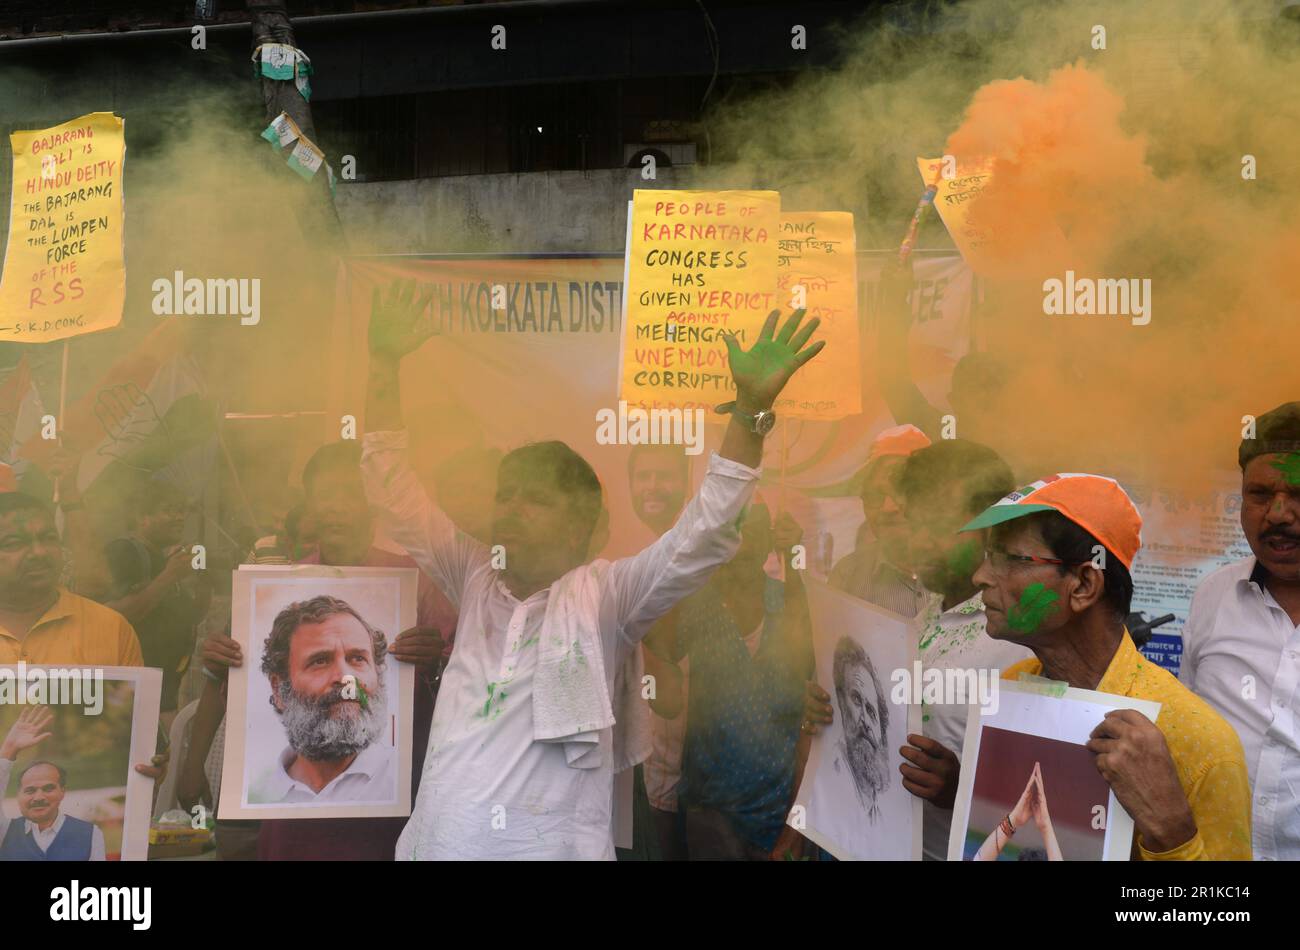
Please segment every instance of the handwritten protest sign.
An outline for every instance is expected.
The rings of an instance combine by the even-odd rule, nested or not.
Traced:
[[[917,158],[918,169],[926,185],[937,184],[934,205],[959,251],[971,268],[980,269],[983,251],[993,241],[993,235],[985,228],[972,223],[969,216],[971,206],[992,178],[992,160],[982,160],[956,169],[957,174],[950,178],[942,177],[944,162],[942,158],[927,159]]]
[[[626,315],[620,361],[620,398],[638,408],[710,408],[735,397],[722,333],[735,331],[742,346],[751,347],[768,313],[777,307],[777,236],[779,225],[779,194],[771,191],[690,191],[636,190],[632,201],[627,266]]]
[[[806,307],[806,319],[819,318],[821,322],[816,337],[829,343],[824,352],[794,376],[773,407],[787,418],[832,420],[861,413],[861,385],[856,250],[853,215],[845,212],[781,212],[778,245],[778,306],[784,311]]]
[[[109,328],[121,321],[125,291],[122,176],[125,151],[123,119],[109,113],[92,113],[49,129],[14,132],[11,136],[14,164],[10,226],[0,290],[0,341],[49,342]]]

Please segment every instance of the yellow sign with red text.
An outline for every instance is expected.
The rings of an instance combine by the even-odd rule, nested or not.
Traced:
[[[626,268],[626,316],[620,364],[620,399],[637,408],[710,408],[735,398],[723,335],[733,331],[744,348],[750,347],[777,300],[777,247],[780,212],[779,194],[772,191],[692,191],[636,190],[632,200]]]
[[[125,154],[124,121],[114,114],[92,113],[48,129],[15,132],[10,135],[14,158],[10,226],[0,287],[0,342],[50,342],[113,327],[121,321],[125,295],[123,166]]]

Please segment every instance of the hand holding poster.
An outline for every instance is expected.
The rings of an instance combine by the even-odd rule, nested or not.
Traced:
[[[230,674],[227,734],[219,809],[219,818],[299,818],[396,817],[409,815],[414,677],[414,668],[386,654],[397,634],[415,625],[417,571],[412,569],[243,567],[234,574],[231,636],[239,642],[248,661]]]
[[[1154,722],[1161,704],[1102,692],[1065,688],[1061,695],[1048,695],[1043,690],[1060,688],[999,680],[1000,696],[995,712],[990,713],[973,704],[970,709],[949,843],[949,860],[1129,860],[1134,824],[1098,771],[1093,753],[1085,746],[1092,731],[1112,709],[1135,709]]]
[[[109,113],[93,113],[49,129],[17,132],[10,135],[14,161],[10,225],[0,292],[0,341],[49,342],[113,327],[121,321],[125,292],[122,177],[125,152],[123,119]]]
[[[810,578],[806,580],[813,632],[817,682],[833,694],[834,720],[815,737],[795,803],[806,826],[799,828],[794,810],[789,823],[840,860],[920,860],[922,802],[903,788],[899,779],[900,750],[908,734],[920,732],[920,706],[894,702],[893,671],[912,671],[917,642],[912,622]]]
[[[807,319],[819,318],[818,338],[831,343],[823,355],[794,376],[772,408],[788,418],[832,420],[861,413],[861,386],[856,248],[853,215],[845,212],[781,212],[778,246],[778,307],[807,310]]]
[[[769,312],[777,307],[777,236],[779,225],[779,194],[769,191],[683,191],[635,190],[631,210],[627,256],[626,316],[620,362],[620,399],[639,408],[711,408],[732,398],[733,387],[722,333],[735,332],[742,347],[751,347]]]

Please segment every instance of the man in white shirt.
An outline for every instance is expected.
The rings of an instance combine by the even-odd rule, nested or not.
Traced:
[[[390,534],[439,585],[461,612],[457,641],[443,677],[417,802],[396,850],[398,859],[613,859],[610,819],[613,772],[629,763],[626,749],[616,745],[611,698],[616,672],[656,619],[705,583],[710,573],[734,554],[740,540],[736,525],[757,481],[764,436],[775,420],[769,407],[796,369],[822,349],[822,341],[805,347],[819,321],[800,326],[801,310],[776,331],[778,312],[772,312],[752,349],[745,351],[732,336],[726,340],[736,398],[720,453],[713,456],[699,492],[669,531],[639,554],[619,561],[584,563],[601,505],[601,485],[585,460],[558,441],[529,445],[504,457],[498,475],[491,548],[463,534],[429,501],[406,458],[398,394],[399,361],[431,337],[427,296],[413,304],[414,282],[393,287],[384,302],[376,292],[370,327],[370,364],[363,462],[368,494],[384,514]]]
[[[1256,419],[1254,438],[1242,439],[1237,456],[1243,475],[1241,525],[1254,556],[1217,569],[1203,580],[1194,595],[1184,631],[1180,679],[1225,717],[1241,738],[1252,789],[1252,849],[1258,860],[1300,860],[1300,401],[1278,407]]]
[[[19,775],[17,798],[21,818],[13,821],[0,811],[0,861],[23,860],[106,860],[105,840],[101,829],[90,822],[68,816],[60,809],[66,793],[67,773],[59,766],[49,761],[35,761],[27,765]],[[51,735],[46,729],[53,720],[53,713],[45,707],[28,707],[22,711],[0,746],[0,798],[6,788],[17,755],[38,745]]]
[[[385,634],[370,627],[348,603],[325,595],[292,604],[280,611],[264,644],[261,668],[271,684],[271,702],[279,715],[289,745],[249,788],[249,804],[337,803],[392,803],[396,798],[394,749],[389,738],[389,716],[383,675],[387,645]]]

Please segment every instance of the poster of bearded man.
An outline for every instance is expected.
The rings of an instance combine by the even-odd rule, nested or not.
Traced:
[[[901,749],[909,733],[921,733],[921,706],[906,702],[912,691],[896,689],[897,674],[910,672],[917,653],[916,622],[831,588],[811,577],[805,580],[812,623],[817,682],[831,693],[835,717],[813,739],[802,781],[787,823],[840,860],[920,860],[922,822],[921,801],[902,787],[900,779]]]
[[[402,817],[410,814],[412,720],[415,677],[412,665],[397,662],[387,651],[400,632],[415,626],[417,573],[414,569],[243,566],[234,574],[231,633],[249,661],[232,671],[229,681],[227,734],[219,818],[270,818]]]

